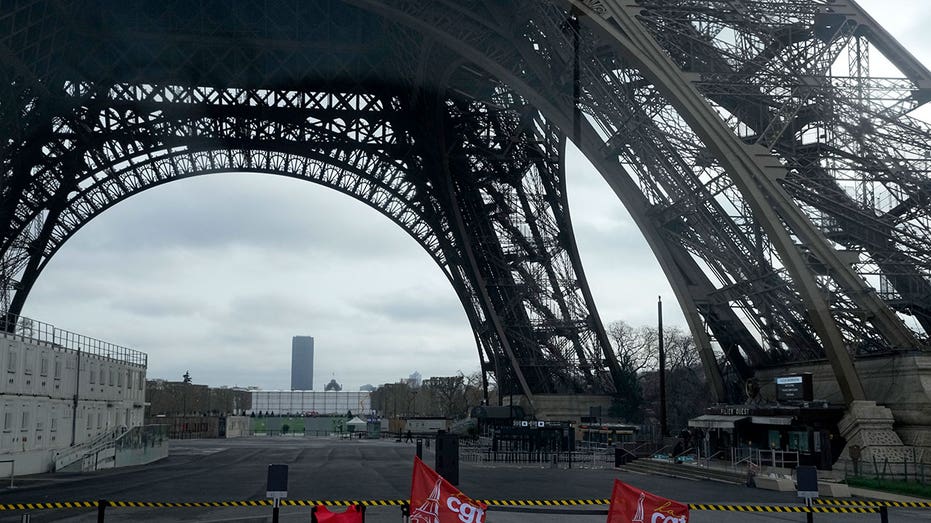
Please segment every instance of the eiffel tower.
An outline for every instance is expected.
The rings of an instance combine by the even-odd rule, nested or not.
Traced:
[[[75,232],[115,204],[154,186],[208,173],[249,172],[294,177],[334,189],[374,207],[412,236],[435,259],[459,297],[472,327],[484,378],[495,380],[503,394],[612,394],[624,399],[635,381],[612,351],[577,252],[566,196],[565,147],[569,140],[594,164],[642,231],[676,293],[715,399],[741,402],[739,385],[767,366],[824,359],[846,403],[879,398],[866,389],[854,363],[860,356],[928,354],[931,315],[931,126],[913,115],[931,99],[931,73],[853,0],[281,0],[260,3],[244,0],[9,0],[0,11],[0,122],[0,285],[9,331],[44,267]]]
[[[438,479],[435,484],[428,498],[416,509],[411,514],[410,519],[410,523],[439,523],[439,508],[442,480]]]

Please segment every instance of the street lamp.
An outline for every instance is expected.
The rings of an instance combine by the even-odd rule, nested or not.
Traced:
[[[660,422],[661,436],[666,437],[668,434],[667,420],[666,401],[665,372],[665,357],[663,328],[662,305],[661,295],[657,302],[658,318],[658,338],[659,360],[660,415]]]
[[[189,370],[184,373],[183,378],[183,386],[182,393],[183,405],[182,416],[187,416],[186,398],[187,399],[188,386],[192,380],[190,375]]]

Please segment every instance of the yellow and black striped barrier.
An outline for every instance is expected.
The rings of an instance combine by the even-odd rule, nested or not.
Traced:
[[[817,499],[815,505],[811,507],[800,505],[749,505],[727,504],[688,504],[691,511],[759,512],[780,513],[877,513],[882,507],[893,508],[931,508],[931,502],[854,501]],[[0,504],[0,511],[57,510],[97,508],[104,503],[106,507],[121,508],[211,508],[236,507],[269,507],[273,505],[273,501],[269,499],[257,500],[180,502],[134,501],[79,501],[16,503]],[[480,501],[491,507],[579,507],[597,505],[610,505],[610,500],[606,498],[586,499],[518,500],[485,499]],[[407,499],[349,500],[282,499],[280,506],[304,506],[308,507],[321,505],[332,506],[364,505],[368,507],[389,506],[402,506],[408,503]]]
[[[874,507],[877,508],[883,507],[892,508],[916,508],[927,509],[931,508],[931,501],[915,502],[887,501],[871,501],[849,500],[823,499],[818,498],[813,501],[819,505],[842,506]]]
[[[690,511],[715,511],[748,512],[788,513],[875,513],[879,511],[879,507],[853,506],[814,506],[810,507],[802,505],[732,505],[710,504],[688,504]]]

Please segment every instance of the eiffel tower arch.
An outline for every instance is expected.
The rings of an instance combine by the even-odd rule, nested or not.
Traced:
[[[112,205],[159,184],[201,174],[242,171],[295,177],[330,187],[365,202],[405,229],[437,261],[461,300],[472,326],[484,376],[494,376],[501,390],[524,395],[598,393],[626,396],[631,381],[610,348],[575,246],[565,190],[565,144],[571,140],[598,169],[640,228],[669,280],[696,343],[714,397],[737,401],[736,385],[768,366],[825,359],[845,403],[875,400],[856,370],[857,356],[927,354],[931,329],[931,128],[913,115],[931,96],[931,73],[852,0],[624,0],[336,0],[275,2],[22,0],[7,3],[0,15],[0,67],[9,82],[1,86],[0,277],[7,314],[18,314],[47,262],[76,231]]]

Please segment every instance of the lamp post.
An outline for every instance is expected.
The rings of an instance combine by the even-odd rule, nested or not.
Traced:
[[[666,401],[665,372],[665,357],[662,310],[662,301],[660,296],[657,303],[658,319],[658,338],[659,360],[660,415],[660,426],[661,436],[668,436]]]
[[[187,410],[186,403],[188,391],[188,387],[192,380],[188,370],[183,376],[182,405],[182,416],[187,416]]]

